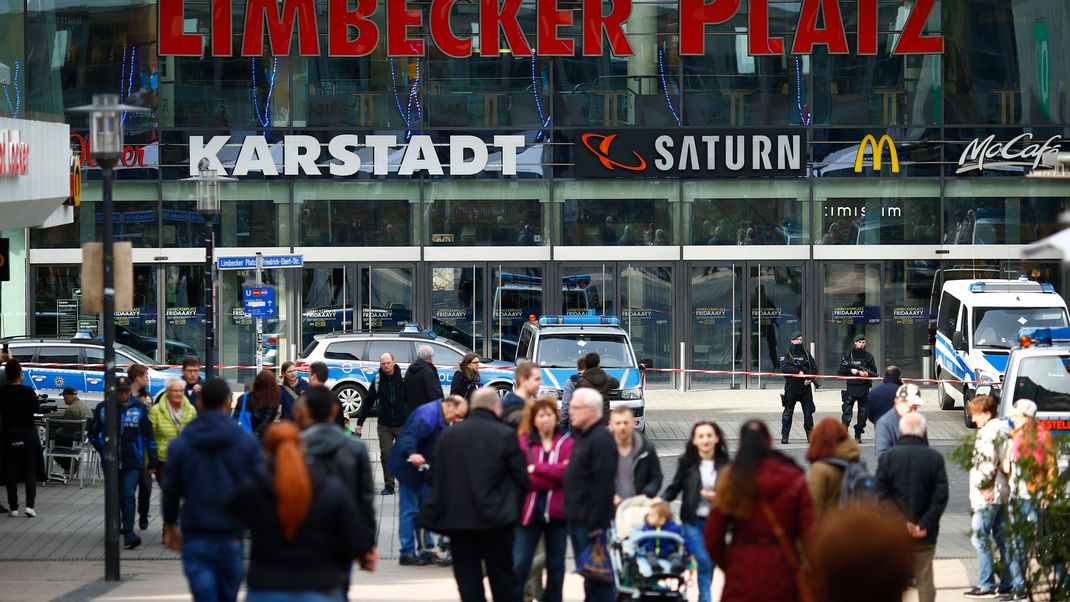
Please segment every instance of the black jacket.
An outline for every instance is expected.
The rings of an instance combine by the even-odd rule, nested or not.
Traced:
[[[583,432],[574,427],[571,432],[575,442],[563,482],[565,493],[565,513],[568,520],[580,521],[588,530],[608,528],[613,517],[613,503],[616,469],[619,457],[613,436],[607,428],[596,423]]]
[[[700,492],[702,487],[700,471],[700,463],[685,455],[681,455],[678,460],[677,468],[672,482],[665,488],[660,497],[667,501],[671,501],[682,494],[680,516],[682,522],[689,523],[705,520],[696,514],[698,508],[701,502]],[[715,468],[718,474],[728,464],[725,458],[714,458]]]
[[[312,500],[305,519],[291,541],[284,538],[276,507],[273,468],[261,467],[243,481],[239,488],[226,504],[226,511],[252,533],[252,542],[246,579],[249,589],[331,591],[347,583],[351,562],[369,552],[367,530],[375,526],[364,525],[352,499],[337,480],[325,474],[321,468],[311,465],[309,470],[312,484]]]
[[[637,431],[634,435],[640,442],[639,451],[633,460],[632,465],[633,482],[636,495],[644,495],[649,498],[656,497],[661,489],[664,477],[656,451],[652,443]]]
[[[368,525],[377,525],[375,514],[375,506],[377,498],[373,489],[373,478],[367,448],[360,439],[349,436],[334,424],[323,423],[313,425],[305,429],[301,434],[309,460],[322,466],[328,474],[338,479],[352,496],[364,523]],[[371,529],[368,534],[375,540],[375,529]]]
[[[497,416],[488,410],[480,408],[472,411],[465,420],[446,429],[439,439],[435,456],[438,460],[431,467],[431,491],[420,513],[420,525],[435,532],[479,530],[514,525],[519,521],[522,501],[530,485],[525,457],[520,448],[516,431],[501,423]]]
[[[580,375],[576,382],[575,389],[586,388],[591,388],[599,391],[603,398],[603,406],[602,425],[608,424],[610,413],[610,398],[613,391],[617,390],[620,386],[619,380],[609,375],[600,367],[594,367],[586,370]]]
[[[470,401],[473,393],[480,387],[478,373],[474,379],[470,379],[465,372],[461,370],[457,370],[453,375],[451,383],[450,395],[458,395]]]
[[[809,352],[803,349],[801,353],[793,353],[791,345],[780,358],[780,372],[787,374],[798,374],[800,370],[806,374],[816,374],[818,370],[817,362]],[[808,393],[809,387],[803,378],[795,378],[785,377],[785,393],[792,395],[798,395]]]
[[[852,376],[851,369],[865,370],[870,377],[875,377],[878,373],[873,354],[863,349],[859,350],[851,349],[842,358],[837,374],[844,376]],[[846,388],[847,395],[851,397],[864,397],[871,387],[871,381],[867,379],[852,379],[847,381]]]
[[[14,430],[21,429],[32,429],[35,425],[34,416],[39,410],[39,401],[36,393],[33,388],[23,385],[0,385],[0,424],[6,429]]]
[[[944,458],[939,452],[929,447],[923,439],[912,436],[903,436],[897,445],[880,456],[875,477],[875,488],[879,499],[893,502],[908,520],[927,530],[927,535],[922,541],[927,544],[936,544],[940,520],[948,502],[949,492]]]
[[[409,366],[405,375],[404,386],[410,413],[416,408],[431,401],[437,401],[443,399],[442,389],[440,383],[437,370],[433,365],[423,359],[418,359]]]
[[[404,382],[399,368],[395,367],[393,374],[387,375],[380,369],[370,386],[367,399],[362,404],[357,416],[358,425],[363,426],[373,409],[378,408],[378,424],[386,427],[395,428],[403,426],[410,412],[407,402],[406,392]]]
[[[256,409],[257,402],[251,392],[248,393],[245,401],[247,410],[251,413],[252,432],[258,439],[262,440],[267,429],[274,422],[277,416],[281,419],[282,405],[272,406]]]
[[[264,464],[264,457],[256,438],[241,429],[235,421],[220,410],[201,411],[169,445],[167,460],[167,477],[163,484],[163,517],[166,524],[179,524],[183,533],[215,536],[239,539],[242,535],[242,527],[224,512],[224,504],[238,487],[244,477]]]
[[[890,410],[894,407],[895,394],[902,383],[899,379],[891,376],[885,376],[884,382],[876,387],[869,394],[868,409],[868,417],[869,421],[875,424],[883,414]]]

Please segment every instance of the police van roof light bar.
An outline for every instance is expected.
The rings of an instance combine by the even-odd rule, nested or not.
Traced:
[[[539,326],[573,326],[596,325],[621,326],[619,318],[612,316],[599,316],[595,314],[594,310],[588,310],[587,315],[547,315],[541,316],[538,320]]]

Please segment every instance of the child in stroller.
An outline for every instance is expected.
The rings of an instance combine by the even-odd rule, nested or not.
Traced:
[[[686,600],[688,555],[680,526],[673,518],[668,502],[655,501],[641,495],[624,501],[618,506],[613,529],[614,540],[610,549],[614,567],[614,575],[620,599],[649,600],[655,599],[676,600]]]

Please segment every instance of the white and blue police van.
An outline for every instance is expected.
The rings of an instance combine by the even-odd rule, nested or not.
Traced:
[[[950,410],[974,397],[978,385],[997,385],[1003,381],[1011,351],[1018,343],[1019,331],[1025,328],[1057,328],[1069,326],[1066,303],[1051,284],[1031,281],[1024,276],[1016,280],[955,280],[945,282],[941,291],[935,327],[935,375],[939,380],[940,409]],[[964,408],[964,419],[968,426],[971,422]]]
[[[532,361],[541,368],[542,388],[538,394],[561,400],[565,384],[577,372],[576,363],[578,358],[592,352],[600,354],[600,368],[620,382],[620,387],[610,395],[610,408],[625,406],[633,410],[638,430],[645,430],[644,364],[637,361],[629,334],[622,327],[618,317],[594,315],[593,311],[583,315],[547,315],[528,321],[521,330],[516,357],[517,362]]]
[[[453,340],[439,336],[415,323],[404,325],[400,332],[337,332],[315,336],[313,340],[302,352],[296,366],[303,377],[307,378],[309,366],[313,363],[322,361],[328,366],[329,376],[325,385],[337,395],[345,412],[354,417],[366,399],[371,386],[379,370],[379,358],[384,353],[390,353],[404,374],[415,359],[418,347],[427,344],[433,349],[433,359],[444,394],[449,394],[453,376],[462,358],[472,350]],[[495,388],[502,397],[513,388],[514,364],[481,357],[481,380],[483,385]]]
[[[23,383],[35,389],[39,395],[45,395],[51,400],[59,399],[64,388],[71,386],[77,390],[80,398],[91,406],[104,399],[104,344],[94,339],[76,338],[7,337],[0,340],[10,354],[25,365],[23,371]],[[148,392],[154,403],[163,397],[167,380],[181,377],[181,368],[170,368],[162,369],[154,367],[157,362],[132,347],[117,343],[114,348],[118,375],[126,374],[125,365],[140,364],[147,366],[149,379]],[[51,364],[42,366],[32,364]]]

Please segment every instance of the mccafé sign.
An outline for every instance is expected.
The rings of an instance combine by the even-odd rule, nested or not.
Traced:
[[[28,143],[22,141],[22,134],[17,130],[3,128],[0,132],[0,177],[10,177],[27,175],[29,171],[29,154],[30,148]]]
[[[404,0],[327,0],[327,23],[319,22],[315,0],[211,0],[210,55],[232,57],[233,8],[245,4],[240,46],[242,56],[263,56],[265,33],[273,56],[289,56],[295,31],[300,56],[320,56],[320,35],[326,38],[329,57],[358,57],[367,55],[383,44],[389,57],[424,56],[426,38],[447,56],[460,59],[473,55],[474,35],[453,30],[449,22],[459,0],[426,0],[420,5]],[[582,31],[578,49],[583,56],[603,56],[605,40],[616,57],[634,54],[625,30],[632,8],[632,0],[569,0],[567,5],[580,8],[560,7],[564,0],[536,0],[536,31],[523,31],[518,14],[523,0],[464,0],[479,6],[479,56],[496,56],[501,51],[503,36],[512,55],[575,56],[577,41],[560,35],[562,27],[579,26]],[[853,11],[851,21],[857,22],[856,43],[858,55],[876,55],[878,47],[878,0],[802,0],[789,53],[807,55],[819,46],[834,54],[850,53],[844,11]],[[680,55],[703,55],[707,25],[726,25],[740,9],[743,0],[678,0]],[[159,0],[159,55],[203,56],[205,35],[185,32],[186,0]],[[899,1],[909,12],[891,53],[896,54],[942,54],[943,37],[925,34],[925,25],[933,11],[936,0]],[[769,34],[769,0],[750,0],[746,6],[749,55],[783,55],[786,50],[784,37]],[[377,27],[385,15],[385,32]],[[725,26],[723,31],[735,33],[735,26]],[[529,36],[535,36],[535,47],[528,45]]]

